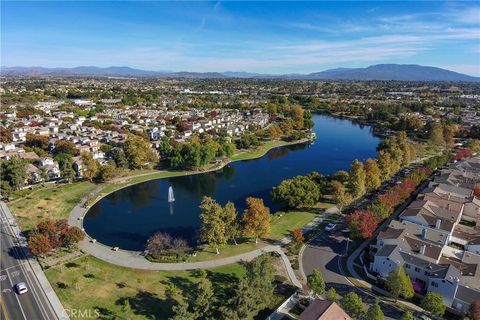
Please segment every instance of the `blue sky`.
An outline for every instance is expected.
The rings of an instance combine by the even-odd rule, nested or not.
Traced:
[[[342,1],[320,2],[140,2],[93,2],[15,2],[1,1],[1,65],[8,66],[72,67],[81,65],[110,66],[127,66],[151,70],[226,71],[244,71],[268,73],[314,72],[337,67],[362,67],[379,63],[410,63],[437,66],[480,77],[480,3],[474,1],[450,2],[346,2]]]

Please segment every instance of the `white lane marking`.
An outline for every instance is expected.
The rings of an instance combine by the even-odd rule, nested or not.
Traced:
[[[18,267],[24,263],[21,263],[19,264],[5,268],[5,269],[0,270],[0,272],[8,270],[14,268]],[[1,281],[1,277],[0,279]]]
[[[25,278],[28,279],[31,285],[31,291],[35,297],[36,303],[44,319],[49,319],[48,314],[39,296],[35,287],[36,282],[41,289],[41,287],[35,277],[32,282],[32,278],[27,269],[27,267],[23,264],[18,264],[24,273]],[[22,245],[25,240],[17,238],[17,237],[13,231],[11,225],[7,227],[9,227],[13,235],[6,237],[11,246],[16,253],[22,258],[28,261],[30,259],[21,248],[16,247],[12,238],[10,237],[15,237],[16,241]],[[56,316],[56,313],[52,310],[50,305],[49,305],[51,313]],[[5,213],[2,206],[1,210],[2,214],[5,215]],[[45,300],[48,300],[48,296],[47,298],[45,294],[44,295]]]
[[[22,314],[24,319],[27,320],[26,316],[23,309],[19,299],[17,295],[17,294],[14,293],[15,299],[16,297],[17,302]],[[12,287],[14,286],[12,280],[10,279],[8,271],[6,271],[8,276],[9,281]]]

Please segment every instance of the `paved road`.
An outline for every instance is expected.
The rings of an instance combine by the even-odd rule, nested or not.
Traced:
[[[332,232],[319,232],[314,238],[309,241],[304,250],[302,256],[302,265],[306,276],[310,275],[315,268],[321,272],[327,284],[337,284],[350,285],[347,279],[342,275],[340,264],[340,256],[346,253],[348,231],[345,224],[342,222],[337,224],[337,226]]]
[[[309,241],[304,250],[302,256],[302,264],[304,272],[307,276],[313,272],[314,268],[321,272],[328,287],[334,287],[338,293],[344,296],[349,292],[354,291],[360,296],[365,304],[370,305],[375,302],[375,296],[367,293],[353,286],[343,275],[340,263],[340,257],[346,253],[347,249],[348,231],[345,222],[339,222],[334,230],[330,232],[320,231],[314,238]],[[382,302],[379,302],[386,319],[400,319],[403,313],[401,309],[393,305]]]
[[[4,211],[4,207],[0,205],[1,236],[0,283],[3,314],[1,315],[7,320],[22,320],[39,319],[52,320],[58,318],[51,308],[46,296],[28,260],[28,252],[25,246],[24,239],[18,240],[11,224]],[[29,290],[26,294],[19,295],[14,292],[13,286],[19,282],[25,282]]]

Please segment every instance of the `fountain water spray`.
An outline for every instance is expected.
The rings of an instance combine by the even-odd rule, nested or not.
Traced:
[[[175,201],[174,194],[172,186],[170,186],[168,190],[168,202],[173,202]]]

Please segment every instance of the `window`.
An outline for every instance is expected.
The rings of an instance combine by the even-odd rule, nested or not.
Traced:
[[[420,268],[416,267],[415,268],[415,272],[420,272]]]
[[[436,287],[438,287],[438,283],[432,281],[431,284],[431,286]]]
[[[409,264],[405,264],[405,268],[408,269],[410,269],[410,265]]]

